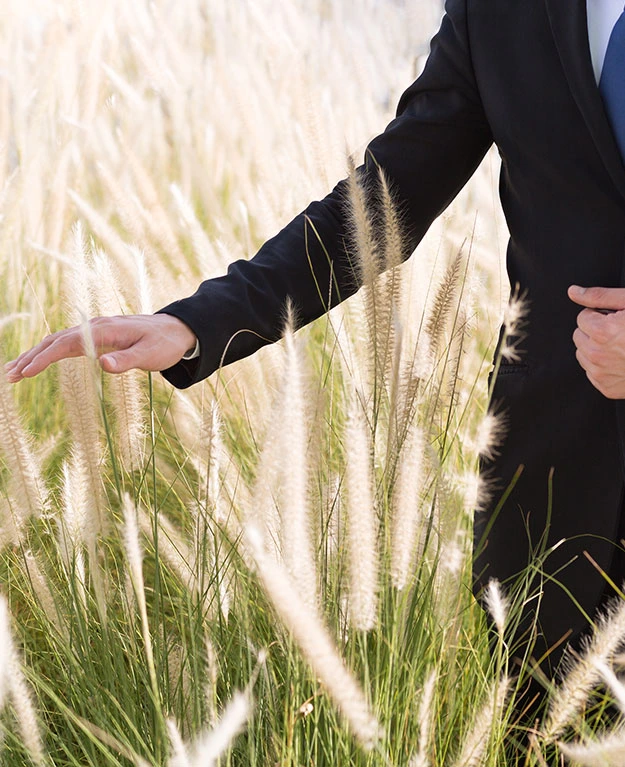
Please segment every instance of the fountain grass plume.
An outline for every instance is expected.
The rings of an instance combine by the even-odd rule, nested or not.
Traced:
[[[351,730],[362,746],[369,750],[376,744],[381,734],[380,727],[360,687],[347,668],[328,632],[316,612],[300,597],[285,568],[265,554],[261,536],[255,528],[249,526],[245,532],[246,543],[256,564],[259,580],[284,626],[292,635],[306,660],[349,725]]]
[[[344,441],[346,454],[347,527],[349,571],[349,593],[348,600],[350,621],[356,630],[369,631],[375,627],[377,619],[379,555],[377,542],[378,534],[378,523],[375,500],[375,491],[372,464],[370,430],[362,406],[360,397],[354,392],[350,401]]]
[[[597,619],[592,637],[586,641],[579,656],[575,658],[570,651],[565,657],[562,681],[553,692],[550,703],[548,716],[544,729],[545,736],[549,741],[558,738],[566,728],[574,723],[585,705],[591,692],[601,677],[599,670],[600,664],[609,663],[625,641],[625,600],[619,598],[612,601],[605,613]]]
[[[424,519],[422,494],[425,473],[424,466],[424,436],[418,423],[414,421],[410,424],[408,434],[401,447],[396,482],[393,491],[393,510],[391,532],[391,574],[393,585],[400,590],[407,586],[412,573],[415,556],[420,547],[420,541]]]
[[[625,732],[621,728],[619,731],[611,732],[594,741],[589,740],[582,743],[572,743],[558,742],[559,749],[570,762],[581,767],[621,767],[625,762]]]
[[[38,517],[49,509],[49,504],[47,492],[42,475],[42,468],[32,445],[32,440],[22,425],[14,400],[14,392],[10,389],[4,373],[0,373],[0,428],[4,434],[1,447],[4,460],[8,469],[8,492],[14,501],[11,505],[13,526],[18,533],[22,533],[25,522],[31,517]]]
[[[459,754],[454,763],[454,767],[481,767],[484,763],[484,759],[491,739],[495,737],[498,731],[502,726],[502,717],[512,683],[511,678],[505,675],[493,681],[488,691],[486,701],[478,712],[471,729],[465,738]]]
[[[438,678],[438,672],[435,668],[428,676],[424,684],[419,704],[418,718],[419,726],[419,731],[418,750],[414,757],[411,759],[409,767],[431,767],[430,751],[433,725],[436,712],[434,704],[434,700]]]
[[[11,630],[7,604],[4,597],[0,597],[0,657],[3,661],[0,671],[0,708],[8,699],[12,706],[20,734],[22,742],[33,763],[38,767],[42,767],[46,762],[43,740],[41,734],[39,720],[32,699],[32,692],[24,676],[19,653],[14,643]]]
[[[283,456],[288,456],[288,467],[283,463],[281,481],[281,506],[280,510],[282,557],[301,598],[314,607],[317,601],[317,578],[312,546],[308,482],[309,478],[308,444],[310,428],[310,417],[306,403],[305,384],[301,355],[294,336],[295,317],[291,306],[287,310],[287,322],[284,336],[286,356],[283,378],[283,407],[281,413],[282,426],[280,444]]]

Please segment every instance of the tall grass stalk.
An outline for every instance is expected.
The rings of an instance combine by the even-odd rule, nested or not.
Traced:
[[[506,636],[519,611],[490,596],[500,636],[494,659],[483,614],[471,596],[471,514],[482,503],[477,468],[497,455],[505,415],[488,408],[487,378],[499,320],[505,323],[504,359],[522,355],[524,305],[516,293],[504,316],[508,289],[502,270],[506,223],[491,204],[498,159],[492,155],[409,260],[401,208],[392,178],[374,172],[366,187],[360,170],[347,168],[351,224],[344,240],[364,289],[326,317],[297,332],[293,311],[284,340],[181,394],[156,376],[104,377],[94,358],[91,318],[100,313],[148,312],[194,290],[200,280],[222,274],[228,262],[248,256],[345,171],[345,143],[355,156],[390,119],[399,93],[415,78],[440,15],[440,3],[274,0],[76,3],[72,0],[6,0],[0,34],[0,268],[3,284],[0,331],[6,359],[67,324],[82,324],[87,359],[73,359],[12,390],[0,379],[0,514],[0,580],[8,603],[0,602],[1,764],[20,767],[31,761],[57,767],[183,766],[219,761],[225,767],[284,765],[494,765],[500,762],[509,725]],[[540,722],[535,738],[536,759],[577,728],[590,749],[594,718],[583,726],[578,709],[601,676],[589,659],[573,669],[553,699],[550,723]],[[618,644],[601,627],[590,655],[608,662]]]

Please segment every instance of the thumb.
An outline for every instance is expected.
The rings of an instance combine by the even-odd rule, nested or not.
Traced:
[[[571,285],[568,290],[568,296],[574,302],[584,307],[602,309],[625,310],[625,288],[614,288],[594,287],[586,288],[575,285]]]
[[[110,353],[100,356],[99,361],[103,370],[108,373],[122,373],[127,371],[136,366],[136,362],[135,355],[127,352],[120,352],[113,354]]]

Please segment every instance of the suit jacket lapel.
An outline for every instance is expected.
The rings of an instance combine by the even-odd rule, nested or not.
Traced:
[[[573,95],[579,108],[583,115],[598,150],[614,182],[621,193],[625,196],[625,166],[611,129],[596,82],[593,70],[588,38],[588,30],[585,0],[545,0],[555,42]]]

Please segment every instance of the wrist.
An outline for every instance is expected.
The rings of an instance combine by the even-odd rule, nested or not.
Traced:
[[[175,335],[176,342],[176,346],[181,350],[180,354],[181,358],[191,358],[198,355],[195,353],[199,351],[199,341],[196,335],[187,324],[176,316],[163,313],[159,316],[167,318],[167,325],[171,327],[172,331],[172,336]]]

